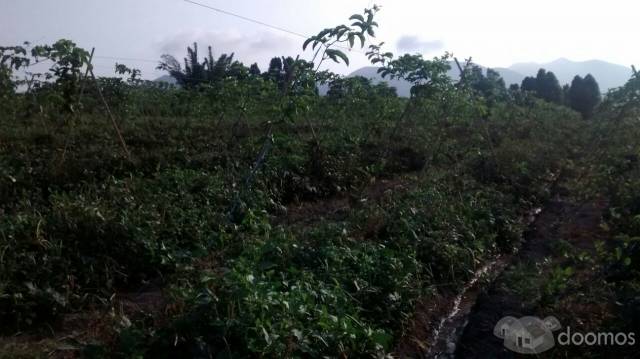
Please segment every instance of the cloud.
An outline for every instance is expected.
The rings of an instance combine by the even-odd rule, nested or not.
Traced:
[[[439,40],[429,41],[420,39],[418,36],[406,35],[399,38],[396,45],[399,51],[403,52],[412,53],[416,52],[421,53],[428,53],[436,51],[442,49],[444,46],[443,42]]]
[[[272,57],[293,55],[301,52],[301,43],[290,37],[267,32],[262,33],[244,34],[233,30],[223,31],[205,31],[196,30],[182,32],[158,42],[157,47],[162,54],[170,54],[181,60],[185,55],[187,46],[191,46],[194,42],[198,43],[201,57],[206,56],[207,46],[212,46],[214,58],[223,53],[235,53],[235,58],[247,65],[256,62],[262,67],[266,65]]]

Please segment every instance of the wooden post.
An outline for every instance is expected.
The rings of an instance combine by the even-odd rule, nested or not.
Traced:
[[[95,46],[91,51],[84,76],[80,78],[81,83],[81,87],[80,91],[76,105],[79,110],[81,105],[85,87],[87,76],[88,78],[88,73],[92,65],[92,61],[95,50]],[[69,143],[72,130],[74,123],[71,123],[70,126],[69,131],[65,140],[65,144],[63,150],[61,158],[58,164],[58,167],[64,163]],[[77,117],[78,120],[80,117],[76,110],[72,108],[73,112]]]
[[[470,64],[471,64],[472,58],[466,59],[464,69],[461,65],[456,57],[454,57],[455,62],[460,72],[460,78],[458,84],[458,86],[465,83],[466,79],[465,77],[466,73],[465,73]]]
[[[112,124],[117,134],[120,143],[123,149],[128,160],[132,159],[131,158],[130,153],[123,137],[121,131],[118,126],[115,117],[111,111],[110,107],[105,99],[96,77],[93,71],[93,68],[91,64],[89,64],[87,70],[88,74],[89,72],[95,84],[100,98],[110,118]],[[93,49],[92,52],[93,55]]]
[[[92,61],[94,54],[95,50],[95,46],[94,48],[92,48],[87,66],[87,68],[84,75],[82,79],[84,80],[81,84],[81,88],[78,101],[79,105],[83,96],[87,77],[89,72],[92,65]]]

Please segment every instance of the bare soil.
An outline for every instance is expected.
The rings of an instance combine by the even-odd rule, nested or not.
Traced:
[[[605,239],[607,234],[601,227],[603,212],[607,205],[605,200],[576,204],[565,198],[557,198],[546,206],[543,212],[533,224],[526,236],[526,241],[518,255],[513,258],[508,268],[490,285],[486,291],[479,295],[456,347],[455,358],[513,358],[519,356],[504,347],[502,340],[493,335],[494,326],[502,318],[509,315],[518,318],[525,316],[537,316],[542,318],[551,315],[561,318],[561,324],[566,324],[566,318],[571,317],[578,321],[598,318],[603,319],[607,310],[601,306],[566,305],[562,313],[546,312],[550,310],[558,311],[563,305],[562,299],[550,307],[536,301],[529,302],[514,288],[515,282],[508,280],[508,272],[517,270],[516,266],[526,264],[540,269],[529,280],[533,283],[542,282],[553,264],[563,264],[566,260],[560,251],[554,250],[554,246],[561,240],[568,242],[575,251],[582,251],[593,254],[595,241]],[[588,268],[577,268],[572,275],[572,280],[582,283],[588,283],[595,274]],[[540,355],[544,357],[572,357],[569,352],[556,348]],[[562,296],[568,299],[577,293],[566,293]]]

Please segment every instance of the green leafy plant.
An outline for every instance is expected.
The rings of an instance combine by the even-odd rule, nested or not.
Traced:
[[[366,42],[368,37],[375,37],[375,29],[379,26],[374,20],[375,14],[381,9],[375,5],[370,9],[365,9],[363,14],[354,14],[348,19],[354,22],[350,25],[339,25],[333,28],[328,28],[321,31],[316,35],[309,38],[302,44],[305,51],[310,44],[315,53],[312,62],[319,60],[316,69],[319,69],[323,62],[329,59],[337,63],[341,61],[349,66],[349,57],[343,52],[337,48],[347,46],[347,50],[354,48],[356,39],[359,40],[360,48],[364,48]]]

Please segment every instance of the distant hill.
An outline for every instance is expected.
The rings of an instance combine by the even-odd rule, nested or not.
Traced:
[[[599,60],[594,60],[578,62],[569,60],[564,58],[560,58],[552,62],[540,64],[536,63],[517,63],[508,68],[514,71],[529,76],[534,76],[541,67],[554,73],[562,85],[571,83],[575,75],[585,76],[589,74],[593,75],[599,84],[601,91],[605,92],[610,89],[624,85],[630,79],[632,72],[631,68]]]
[[[164,75],[154,80],[154,82],[165,82],[176,86],[177,82],[172,76],[168,75]]]
[[[590,73],[596,78],[603,93],[609,90],[623,85],[629,80],[632,72],[631,68],[599,60],[577,62],[561,58],[549,63],[517,63],[507,68],[492,68],[504,78],[507,87],[512,84],[520,84],[526,76],[535,76],[541,67],[554,73],[558,79],[561,85],[570,84],[575,75],[585,76]],[[346,77],[361,76],[370,79],[374,84],[385,81],[391,86],[396,88],[399,96],[408,97],[410,93],[411,84],[403,80],[394,80],[384,79],[377,73],[378,67],[369,66],[358,69]],[[452,61],[451,68],[448,74],[455,82],[459,77],[459,71],[456,65]],[[176,84],[175,79],[168,75],[164,75],[153,81]],[[320,85],[319,90],[323,96],[329,88],[325,85]],[[487,67],[480,66],[485,72]]]
[[[374,83],[385,81],[391,86],[396,88],[399,96],[408,97],[410,94],[411,85],[409,82],[402,80],[392,80],[384,79],[377,73],[378,67],[364,67],[351,73],[348,77],[361,76],[370,79]],[[507,87],[511,84],[515,83],[520,84],[525,76],[517,72],[507,68],[494,68],[502,77],[505,81]],[[451,69],[447,75],[455,81],[458,80],[460,73],[455,63],[450,63]],[[479,65],[485,72],[486,74],[486,68]]]
[[[378,67],[369,66],[361,68],[348,75],[347,77],[353,77],[360,76],[371,80],[375,84],[382,82],[386,82],[392,87],[396,88],[399,96],[409,97],[410,93],[411,84],[405,80],[389,79],[383,79],[380,74],[377,73]]]
[[[516,84],[520,85],[525,76],[524,74],[517,71],[515,71],[509,68],[491,68],[494,70],[498,72],[505,81],[506,86],[507,88],[512,84]]]
[[[511,84],[521,84],[522,80],[527,76],[535,76],[540,68],[543,68],[554,73],[562,85],[566,84],[570,84],[575,75],[585,76],[588,74],[592,74],[598,82],[603,93],[609,90],[623,85],[630,79],[632,71],[631,68],[599,60],[594,60],[579,62],[572,61],[567,59],[562,58],[549,63],[518,63],[506,68],[494,68],[503,78],[507,87]],[[375,83],[383,81],[377,72],[377,67],[364,67],[353,72],[348,76],[362,76],[370,79]],[[411,86],[408,82],[399,80],[385,80],[391,86],[396,87],[400,96],[409,96]],[[453,62],[448,75],[456,81],[459,77],[459,71]],[[485,70],[486,68],[479,65]]]

